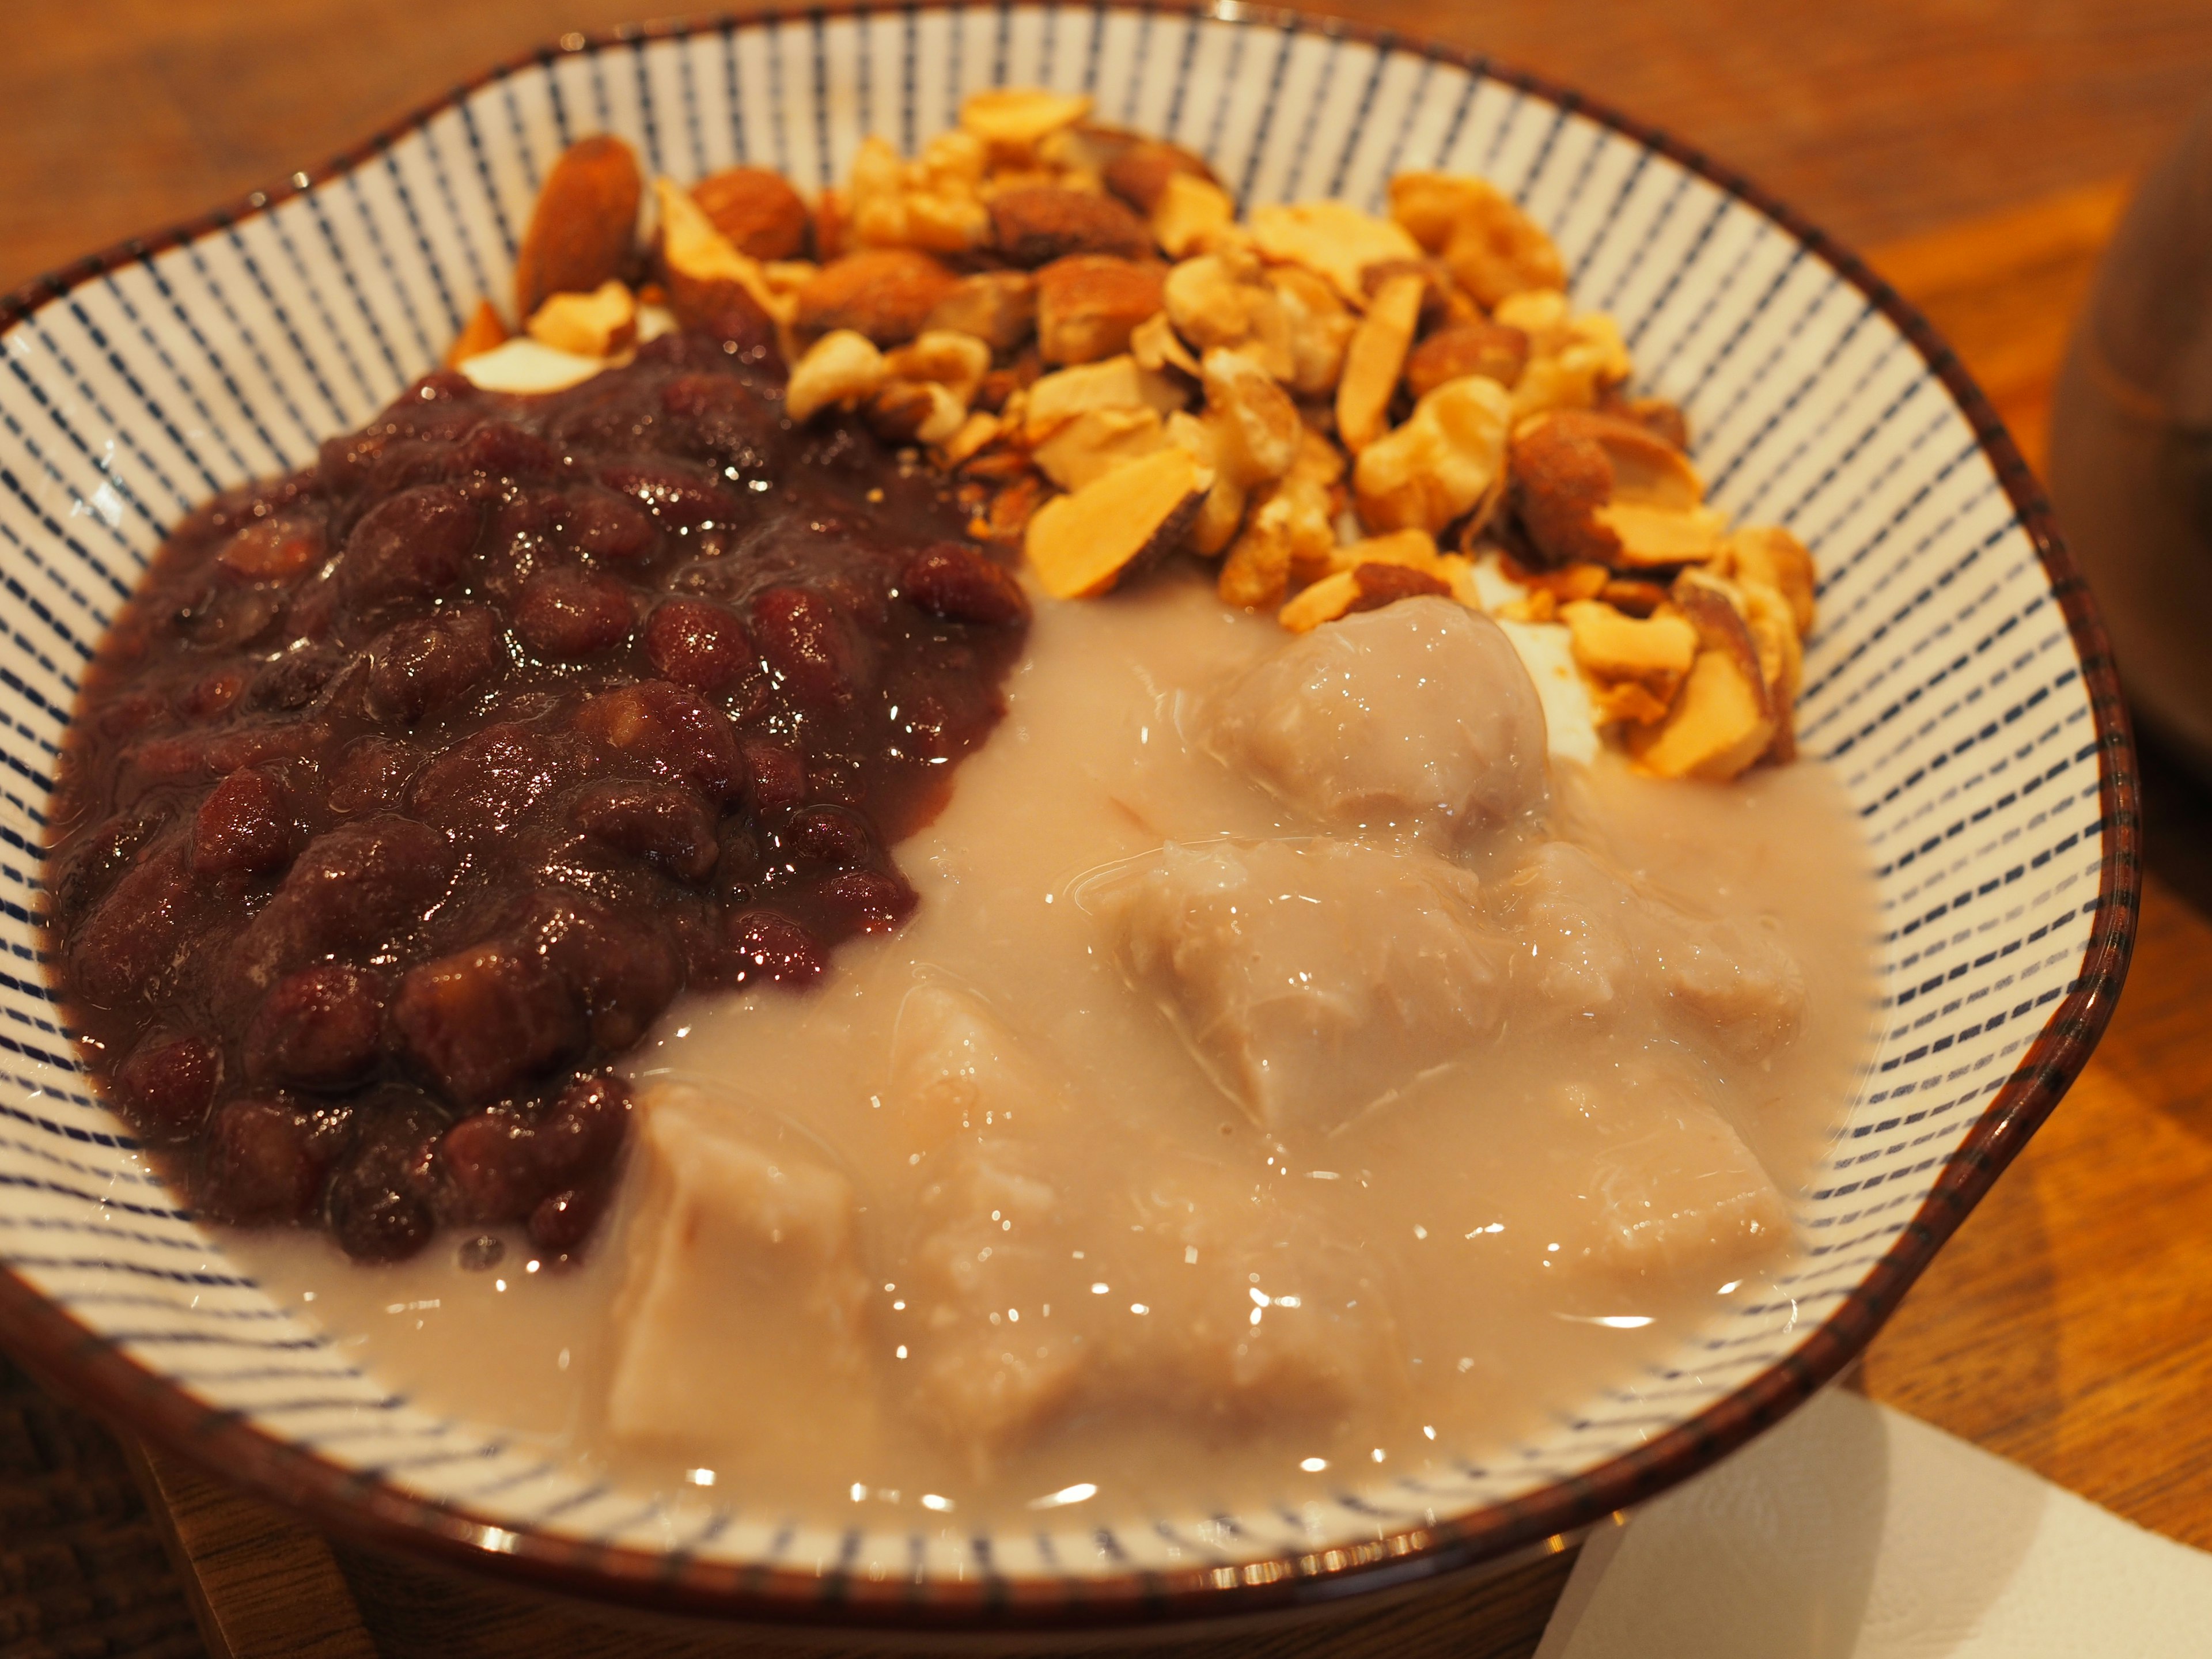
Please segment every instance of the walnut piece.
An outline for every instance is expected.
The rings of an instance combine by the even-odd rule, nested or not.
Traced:
[[[853,330],[837,330],[819,338],[791,369],[785,391],[786,412],[795,423],[804,423],[823,409],[836,405],[850,408],[874,394],[882,386],[888,374],[883,355],[866,335]]]
[[[1511,399],[1504,389],[1484,376],[1468,376],[1446,382],[1419,400],[1407,422],[1372,442],[1358,457],[1353,473],[1353,489],[1361,520],[1373,531],[1416,527],[1436,532],[1492,499],[1504,478]]]
[[[991,365],[991,349],[983,340],[958,331],[925,330],[911,341],[886,355],[886,370],[892,377],[936,383],[950,391],[963,408],[972,401]]]
[[[1202,359],[1202,382],[1206,401],[1206,423],[1214,429],[1214,451],[1218,468],[1245,489],[1279,477],[1289,471],[1304,430],[1293,402],[1272,377],[1249,358],[1218,347]]]

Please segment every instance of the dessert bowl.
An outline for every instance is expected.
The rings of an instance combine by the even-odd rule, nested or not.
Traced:
[[[1323,1601],[1491,1561],[1655,1494],[1777,1421],[1846,1364],[2081,1067],[2118,996],[2135,923],[2136,829],[2131,748],[2102,631],[2022,462],[1979,394],[1923,320],[1820,234],[1662,137],[1478,59],[1282,15],[1106,7],[951,6],[806,13],[580,38],[489,74],[325,167],[205,220],[89,259],[0,304],[9,375],[0,386],[0,567],[15,600],[1,653],[9,726],[8,1069],[0,1084],[0,1338],[43,1373],[123,1423],[356,1537],[579,1595],[721,1617],[945,1632],[1186,1621]],[[1683,407],[1719,506],[1790,526],[1819,562],[1822,624],[1807,645],[1798,744],[1830,764],[1858,815],[1881,912],[1879,1039],[1793,1218],[1807,1245],[1780,1297],[1736,1309],[1675,1352],[1506,1449],[1458,1457],[1449,1477],[1346,1479],[1324,1501],[1101,1525],[1046,1510],[1030,1528],[817,1526],[720,1491],[676,1498],[581,1475],[493,1425],[435,1413],[389,1391],[234,1265],[86,1083],[42,974],[43,810],[84,663],[171,525],[219,489],[298,467],[434,365],[480,295],[502,290],[544,170],[574,138],[608,130],[678,179],[745,161],[826,185],[871,132],[911,150],[980,87],[1018,84],[1091,93],[1102,117],[1197,149],[1244,204],[1334,196],[1371,208],[1393,173],[1416,166],[1483,174],[1512,194],[1559,244],[1577,304],[1615,313],[1650,392]]]

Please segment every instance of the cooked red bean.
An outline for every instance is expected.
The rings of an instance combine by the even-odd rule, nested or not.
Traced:
[[[205,1036],[158,1028],[146,1034],[112,1073],[112,1089],[129,1121],[143,1133],[167,1139],[195,1130],[205,1117],[223,1077],[222,1051]]]
[[[321,1091],[341,1090],[365,1079],[379,1060],[383,1010],[381,988],[374,976],[345,963],[331,963],[307,968],[281,981],[268,993],[244,1035],[244,1062],[246,1081],[256,1085]]]
[[[633,364],[543,398],[493,396],[446,372],[428,378],[295,478],[233,489],[187,516],[93,664],[60,771],[48,881],[61,988],[119,1108],[214,1214],[244,1222],[313,1220],[363,1260],[409,1255],[442,1225],[526,1224],[539,1250],[573,1253],[609,1201],[628,1106],[606,1072],[684,988],[815,982],[843,939],[896,923],[914,901],[887,851],[940,807],[951,769],[991,729],[1025,614],[1012,578],[957,544],[964,515],[851,420],[793,433],[784,422],[769,353],[682,333],[643,346]]]
[[[900,596],[928,613],[952,621],[1001,627],[1024,621],[1030,611],[1027,599],[1012,574],[972,548],[942,542],[915,554],[902,567],[899,580]]]
[[[278,779],[258,769],[234,770],[214,787],[194,819],[191,864],[199,874],[264,873],[283,869],[290,861],[299,845],[298,826],[288,791]]]
[[[654,781],[611,780],[587,786],[578,796],[571,813],[579,829],[617,851],[649,860],[686,882],[701,880],[711,872],[719,853],[714,815],[699,793],[683,786]]]
[[[275,1098],[249,1098],[232,1101],[216,1114],[208,1136],[198,1195],[200,1205],[218,1220],[244,1224],[297,1221],[308,1214],[319,1194],[325,1170],[325,1157],[307,1117],[292,1107]]]
[[[574,569],[555,568],[535,574],[524,586],[514,616],[515,630],[524,645],[535,657],[555,661],[577,661],[611,651],[628,641],[635,621],[628,586],[611,577]]]
[[[661,676],[690,690],[713,696],[758,672],[753,645],[738,618],[724,608],[706,600],[680,597],[664,601],[647,620],[644,641],[647,655]]]

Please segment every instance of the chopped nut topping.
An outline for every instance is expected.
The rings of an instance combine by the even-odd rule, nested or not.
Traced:
[[[611,279],[589,294],[560,293],[550,296],[528,319],[527,331],[531,337],[556,349],[587,356],[607,357],[629,347],[635,339],[638,308],[630,290],[619,280]]]
[[[1093,101],[1088,95],[1059,94],[1036,89],[1001,88],[972,93],[963,103],[959,118],[962,128],[985,143],[1021,153],[1030,151],[1051,135],[1072,127],[1089,117]]]
[[[1249,358],[1217,348],[1206,353],[1202,363],[1202,383],[1206,398],[1206,422],[1214,430],[1214,450],[1218,467],[1245,488],[1279,477],[1290,470],[1304,429],[1291,400],[1276,382]]]
[[[1355,308],[1364,307],[1366,297],[1362,275],[1369,266],[1389,260],[1419,258],[1423,251],[1402,227],[1336,201],[1316,201],[1289,205],[1268,205],[1254,210],[1250,216],[1250,228],[1261,256],[1272,262],[1297,264],[1326,279],[1342,299]]]
[[[1171,445],[1103,474],[1077,491],[1054,498],[1036,511],[1028,526],[1024,545],[1029,563],[1048,593],[1061,599],[1088,597],[1109,590],[1130,568],[1165,553],[1179,541],[1212,479],[1184,449]]]
[[[1179,259],[1204,250],[1212,238],[1229,228],[1236,220],[1234,203],[1226,191],[1208,179],[1179,170],[1168,173],[1150,210],[1150,229],[1159,247],[1171,258]]]
[[[1446,381],[1467,374],[1482,374],[1510,389],[1516,384],[1529,354],[1528,338],[1520,330],[1496,322],[1472,321],[1449,324],[1421,341],[1408,356],[1404,370],[1407,384],[1417,398]]]
[[[886,355],[887,373],[896,377],[933,382],[948,390],[963,406],[972,401],[991,365],[992,349],[984,341],[971,335],[948,330],[926,330],[912,341]]]
[[[1371,443],[1359,456],[1353,474],[1354,492],[1362,520],[1373,529],[1419,527],[1435,533],[1493,496],[1504,480],[1510,408],[1510,395],[1495,382],[1480,375],[1447,382],[1420,399],[1408,422]]]
[[[967,334],[982,340],[994,352],[1011,351],[1027,339],[1034,329],[1036,307],[1035,278],[1026,272],[990,270],[963,276],[935,305],[925,319],[924,331],[945,330]]]
[[[857,331],[840,330],[823,336],[790,371],[785,398],[787,413],[794,422],[804,423],[822,410],[833,406],[854,407],[881,388],[888,373],[884,356],[871,340]]]
[[[1393,216],[1427,252],[1439,255],[1459,286],[1486,307],[1495,307],[1511,295],[1530,290],[1564,289],[1567,274],[1553,241],[1515,203],[1484,179],[1432,173],[1408,173],[1393,179],[1390,192]]]
[[[1335,395],[1337,432],[1346,447],[1357,455],[1381,435],[1387,425],[1389,408],[1414,337],[1425,287],[1421,275],[1405,273],[1389,277],[1376,290],[1350,340]]]
[[[1046,362],[1072,364],[1088,362],[1126,351],[1133,329],[1162,308],[1162,274],[1159,267],[1137,260],[1082,253],[1057,260],[1037,271],[1037,333],[1041,355]]]

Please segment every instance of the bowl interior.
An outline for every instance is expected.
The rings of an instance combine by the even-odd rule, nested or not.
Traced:
[[[2032,525],[1950,379],[1932,369],[1906,313],[1880,301],[1799,232],[1647,139],[1480,65],[1283,20],[1066,6],[981,6],[806,15],[581,44],[494,75],[319,176],[158,243],[77,270],[0,320],[0,578],[9,593],[0,664],[4,972],[0,970],[0,1254],[9,1273],[0,1330],[160,1433],[195,1433],[233,1469],[343,1520],[393,1527],[456,1551],[560,1568],[583,1589],[660,1582],[705,1605],[759,1606],[893,1578],[908,1603],[972,1604],[991,1585],[1045,1602],[1225,1591],[1510,1547],[1674,1480],[1791,1403],[1848,1356],[1947,1225],[1930,1195],[1971,1195],[2077,1067],[2114,989],[2125,931],[2097,933],[2100,908],[2127,897],[2110,804],[2125,748]],[[1811,1249],[1779,1303],[1741,1308],[1660,1364],[1565,1410],[1528,1443],[1462,1457],[1449,1477],[1349,1483],[1329,1501],[1098,1528],[1073,1518],[988,1536],[951,1527],[863,1532],[805,1523],[714,1493],[678,1499],[592,1481],[485,1425],[441,1418],[389,1393],[258,1289],[174,1201],[79,1073],[40,969],[39,860],[50,773],[86,660],[166,528],[219,487],[302,465],[434,362],[481,294],[501,294],[543,169],[571,138],[617,131],[653,168],[685,180],[738,161],[777,167],[808,186],[840,178],[869,132],[910,148],[951,122],[964,93],[998,82],[1091,90],[1103,116],[1200,149],[1247,203],[1334,195],[1373,208],[1395,172],[1437,166],[1496,179],[1551,229],[1568,259],[1577,306],[1617,315],[1646,389],[1684,405],[1717,500],[1733,513],[1790,525],[1819,557],[1823,621],[1808,651],[1800,744],[1834,766],[1860,817],[1881,902],[1883,975],[1879,1051],[1797,1215]]]

